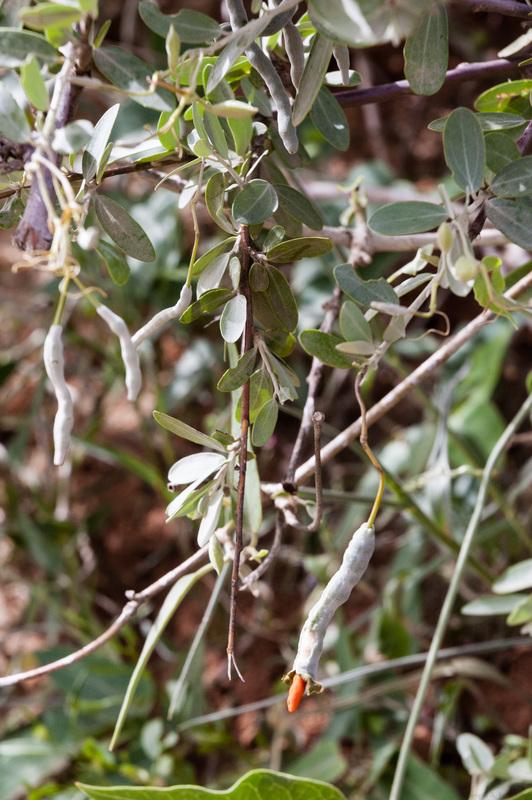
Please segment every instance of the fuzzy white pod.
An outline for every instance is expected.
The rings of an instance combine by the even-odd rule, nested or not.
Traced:
[[[375,528],[364,522],[354,533],[345,551],[341,566],[327,584],[319,599],[311,609],[302,629],[300,636],[297,654],[293,666],[293,672],[313,683],[317,682],[318,663],[322,652],[325,633],[338,608],[347,601],[353,589],[365,572],[373,554],[375,545]]]
[[[101,318],[105,321],[113,333],[117,336],[119,340],[122,358],[125,369],[125,378],[128,400],[132,401],[136,400],[141,388],[142,380],[139,358],[136,348],[132,340],[125,322],[121,317],[107,307],[101,304],[97,307],[97,312]]]
[[[59,324],[53,324],[50,328],[44,342],[43,355],[44,366],[48,377],[52,385],[57,402],[57,411],[55,416],[53,429],[54,449],[54,465],[59,466],[63,464],[70,447],[74,415],[72,397],[64,376],[64,357],[62,337],[63,327]]]
[[[157,313],[142,327],[132,336],[132,342],[136,348],[146,339],[157,334],[164,327],[171,321],[180,317],[190,304],[192,299],[192,291],[191,287],[185,284],[182,288],[178,302],[175,305],[162,310]]]

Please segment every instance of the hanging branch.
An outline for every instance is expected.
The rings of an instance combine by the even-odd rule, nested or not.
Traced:
[[[207,547],[206,545],[176,567],[138,593],[131,590],[126,592],[127,602],[118,616],[106,630],[99,636],[74,652],[55,661],[27,671],[6,676],[0,677],[0,688],[5,688],[16,685],[32,679],[39,678],[67,667],[85,658],[97,650],[113,638],[136,614],[141,606],[165,589],[172,585],[181,577],[205,563],[207,559]]]
[[[238,481],[233,564],[231,580],[230,614],[227,647],[228,675],[231,680],[233,667],[242,681],[243,679],[236,662],[234,652],[237,609],[237,598],[240,562],[243,545],[244,512],[247,462],[249,422],[250,408],[250,379],[242,386],[239,458],[239,477]],[[242,355],[253,347],[253,325],[251,292],[249,284],[250,250],[249,229],[247,225],[241,225],[240,232],[241,270],[239,289],[246,301],[246,318],[242,346]]]

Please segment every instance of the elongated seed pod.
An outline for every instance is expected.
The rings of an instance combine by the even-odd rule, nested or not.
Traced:
[[[43,357],[44,364],[47,375],[52,385],[57,402],[57,411],[55,416],[53,429],[54,449],[54,465],[59,466],[63,464],[70,446],[73,423],[73,403],[71,394],[64,377],[64,358],[62,337],[63,327],[59,324],[53,324],[50,328],[44,342]]]
[[[185,284],[182,288],[178,302],[175,305],[162,310],[157,313],[131,337],[135,347],[138,347],[144,340],[157,334],[170,322],[175,319],[179,318],[190,304],[192,297],[192,289]]]
[[[279,76],[268,55],[255,43],[246,49],[246,55],[252,65],[262,78],[267,87],[277,112],[277,124],[280,137],[287,151],[292,154],[296,153],[299,145],[296,131],[292,121],[292,112],[290,98]],[[232,29],[236,30],[246,25],[248,17],[242,0],[227,0],[227,8]]]
[[[141,389],[142,378],[138,353],[123,319],[104,305],[100,304],[97,309],[97,313],[107,324],[113,333],[118,337],[120,344],[122,358],[125,369],[125,379],[127,391],[127,396],[130,401],[135,401]]]
[[[366,570],[373,553],[375,544],[374,527],[364,523],[354,534],[345,551],[341,566],[329,581],[316,604],[312,607],[301,631],[297,653],[293,666],[293,671],[308,681],[316,682],[318,665],[322,650],[325,633],[336,611],[349,597],[354,587],[360,580]]]
[[[285,49],[290,65],[290,75],[293,86],[297,89],[303,73],[305,62],[304,46],[299,32],[296,26],[293,22],[288,22],[283,29],[283,36]]]

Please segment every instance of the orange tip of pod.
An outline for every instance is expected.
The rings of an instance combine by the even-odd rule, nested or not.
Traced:
[[[290,686],[287,701],[287,708],[290,713],[295,712],[298,708],[306,690],[306,680],[300,675],[296,673]]]

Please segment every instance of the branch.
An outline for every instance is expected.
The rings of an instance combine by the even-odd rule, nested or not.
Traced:
[[[138,593],[131,591],[126,592],[127,602],[118,616],[113,622],[102,634],[79,649],[68,655],[55,661],[27,671],[6,676],[0,678],[0,689],[15,685],[31,679],[38,678],[65,668],[83,659],[98,649],[114,637],[136,614],[139,608],[146,602],[175,582],[184,575],[207,560],[207,546],[199,550],[175,568]]]
[[[532,408],[532,395],[529,395],[513,419],[497,441],[489,456],[484,469],[473,513],[462,542],[454,571],[443,603],[414,702],[409,717],[401,747],[391,790],[389,800],[400,800],[404,778],[416,727],[430,683],[433,671],[458,592],[461,580],[467,561],[481,518],[493,469],[496,463],[506,448],[510,440]]]
[[[437,242],[437,233],[426,233],[407,235],[388,236],[376,233],[365,228],[363,247],[368,253],[389,252],[411,252]],[[351,248],[353,244],[354,233],[351,228],[342,227],[324,226],[322,230],[322,234],[329,237],[335,244]],[[472,244],[479,247],[490,247],[503,245],[508,243],[508,239],[498,230],[491,228],[481,231]],[[304,233],[312,236],[311,230],[305,229]]]
[[[378,103],[387,101],[401,95],[408,95],[413,93],[407,80],[398,81],[364,89],[350,89],[336,92],[335,97],[344,107],[355,107],[370,103]],[[488,78],[497,75],[505,76],[517,72],[519,68],[518,63],[505,59],[496,59],[490,61],[464,64],[447,71],[444,85],[451,83]]]
[[[247,461],[250,406],[250,379],[242,386],[241,403],[240,441],[239,454],[239,477],[237,491],[237,499],[233,564],[231,580],[230,614],[227,646],[228,674],[230,680],[233,665],[239,677],[243,680],[235,660],[234,649],[237,607],[237,599],[240,563],[243,541],[244,513]],[[246,320],[242,345],[242,355],[253,347],[253,325],[251,292],[249,284],[250,246],[249,229],[247,225],[242,225],[240,231],[241,257],[241,272],[239,289],[246,301]]]
[[[531,21],[531,13],[532,9],[527,5],[516,0],[454,0],[455,4],[474,12],[493,13],[497,13],[502,15],[516,18]]]
[[[366,421],[369,428],[384,416],[414,389],[417,385],[425,380],[437,370],[481,329],[495,318],[495,313],[485,310],[470,322],[413,371],[397,386],[386,395],[368,411]],[[332,459],[360,435],[361,427],[361,420],[357,419],[321,449],[321,458],[323,465]],[[295,474],[295,484],[299,485],[311,477],[315,468],[315,460],[313,456],[298,468]],[[532,272],[523,278],[504,295],[508,299],[514,299],[532,286]]]

